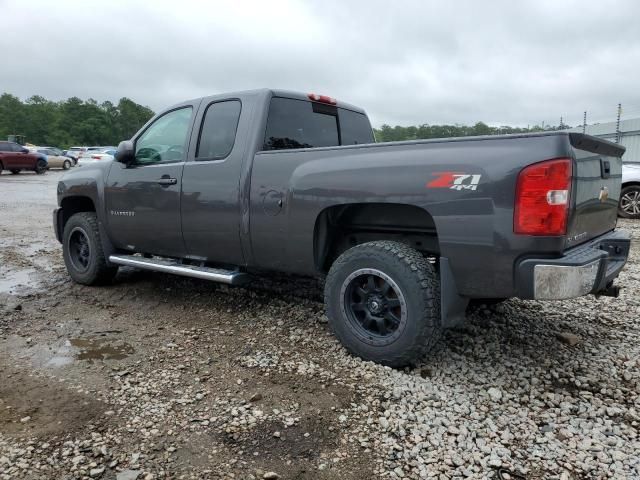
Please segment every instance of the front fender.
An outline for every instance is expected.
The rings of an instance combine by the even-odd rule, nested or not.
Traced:
[[[103,163],[97,163],[77,168],[64,174],[58,183],[57,192],[57,196],[58,206],[63,207],[64,200],[71,197],[82,197],[89,198],[93,203],[99,220],[104,220],[104,187],[112,162],[107,162]]]
[[[108,162],[92,164],[75,169],[63,175],[58,183],[57,192],[57,199],[59,208],[54,211],[54,229],[57,239],[61,242],[64,229],[64,225],[69,216],[78,211],[86,211],[87,209],[76,210],[73,199],[88,199],[92,202],[98,221],[103,248],[107,255],[114,251],[113,247],[108,234],[104,196],[104,187],[112,162]]]

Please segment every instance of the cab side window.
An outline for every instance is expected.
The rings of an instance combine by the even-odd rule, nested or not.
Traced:
[[[135,165],[149,165],[184,161],[186,157],[187,136],[191,120],[192,112],[192,107],[184,107],[167,113],[155,120],[137,140],[135,147]]]
[[[196,154],[196,160],[200,161],[207,160],[219,160],[225,158],[230,154],[235,142],[236,133],[241,110],[241,102],[236,100],[213,103],[209,105],[206,111],[200,132]]]

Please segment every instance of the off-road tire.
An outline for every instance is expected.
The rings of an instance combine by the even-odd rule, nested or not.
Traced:
[[[69,160],[65,160],[63,163],[63,170],[69,170],[71,167],[71,161]]]
[[[330,327],[336,336],[348,351],[364,359],[392,367],[401,367],[417,363],[438,341],[442,332],[440,313],[440,290],[439,277],[433,265],[419,252],[402,243],[391,241],[373,241],[353,247],[342,254],[332,265],[326,279],[325,288],[325,304]],[[405,322],[397,337],[388,345],[373,345],[363,337],[349,315],[346,296],[343,292],[350,276],[363,269],[372,269],[383,273],[391,279],[399,289],[405,301],[406,313]]]
[[[634,214],[634,213],[623,210],[622,205],[623,198],[627,195],[632,195],[639,193],[637,198],[640,199],[640,186],[636,185],[630,185],[625,187],[621,190],[620,197],[620,201],[618,207],[618,214],[620,217],[634,219],[640,219],[640,213]]]
[[[108,263],[104,253],[101,241],[97,217],[94,212],[81,212],[75,214],[66,222],[63,233],[63,254],[64,260],[68,273],[75,282],[85,285],[95,285],[110,283],[117,272],[118,267]],[[88,265],[84,268],[78,268],[78,261],[74,260],[75,254],[70,243],[73,232],[79,232],[78,235],[84,235],[88,241],[89,252],[88,257]]]

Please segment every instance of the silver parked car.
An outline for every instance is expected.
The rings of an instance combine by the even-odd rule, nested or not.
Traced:
[[[51,147],[34,147],[33,150],[46,156],[48,164],[48,169],[55,168],[60,168],[66,170],[70,169],[75,163],[73,159],[67,156],[63,155],[61,150]]]

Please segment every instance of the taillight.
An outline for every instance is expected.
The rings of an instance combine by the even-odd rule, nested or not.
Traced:
[[[91,158],[94,159],[100,160],[102,157],[99,155],[92,155]]]
[[[308,96],[309,99],[316,102],[328,104],[332,105],[336,105],[337,104],[337,100],[331,97],[324,95],[320,95],[312,93],[309,93]]]
[[[533,164],[523,169],[518,176],[516,191],[514,217],[514,230],[515,234],[540,235],[564,235],[566,231],[572,173],[572,162],[570,158],[560,158]]]

